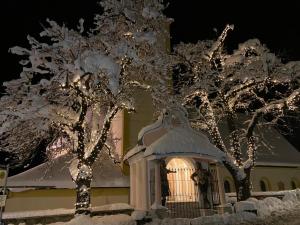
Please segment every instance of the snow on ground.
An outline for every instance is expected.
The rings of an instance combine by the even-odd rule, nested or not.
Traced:
[[[130,216],[122,214],[120,214],[118,215],[104,216],[100,217],[96,216],[91,218],[92,217],[84,216],[77,216],[70,221],[68,222],[60,222],[49,224],[50,225],[136,225],[136,223]]]
[[[59,216],[67,215],[71,215],[75,213],[75,209],[68,209],[62,208],[60,209],[38,210],[34,211],[30,211],[12,212],[4,212],[3,217],[3,219],[27,218],[39,217],[48,216],[56,216],[61,215]],[[113,210],[117,211],[122,210],[133,209],[131,206],[125,203],[116,203],[114,204],[110,204],[101,206],[93,207],[92,206],[92,210],[93,212],[102,211],[113,211]]]
[[[66,215],[70,215],[75,213],[74,209],[66,209],[62,208],[60,209],[55,209],[43,210],[29,211],[11,212],[4,212],[3,217],[3,219],[11,219],[28,218],[38,217],[47,216]]]
[[[205,225],[203,224],[218,225],[225,224],[230,225],[237,224],[243,222],[249,222],[254,221],[256,216],[253,213],[244,212],[236,214],[230,214],[209,216],[196,218],[192,219],[184,218],[175,218],[155,219],[151,222],[146,225]],[[114,215],[98,217],[92,217],[92,218],[85,216],[78,216],[68,222],[60,222],[49,224],[50,225],[136,225],[136,222],[133,217],[122,214]]]
[[[299,204],[292,209],[287,210],[289,211],[273,212],[272,215],[265,218],[259,218],[253,222],[247,223],[248,222],[244,222],[238,225],[299,225],[300,223],[300,204]]]
[[[254,198],[251,198],[246,201],[242,202],[236,204],[236,211],[251,210],[256,209],[259,217],[263,217],[262,218],[270,216],[272,213],[276,211],[276,212],[285,211],[293,209],[296,205],[300,204],[300,189],[295,189],[297,190],[278,192],[283,194],[284,196],[281,200],[277,198],[273,197],[268,197],[262,200],[258,200]]]
[[[238,224],[245,221],[250,222],[254,221],[257,217],[252,213],[246,212],[242,212],[240,213],[234,214],[230,214],[218,215],[218,214],[211,216],[205,216],[197,218],[192,219],[188,218],[166,218],[161,220],[157,219],[155,219],[147,225],[224,225],[222,224],[231,225]]]
[[[290,217],[284,215],[294,215],[296,222],[300,220],[300,189],[282,192],[284,196],[282,200],[272,197],[268,197],[262,200],[251,198],[246,201],[237,203],[235,206],[236,213],[230,214],[226,213],[222,215],[217,214],[212,216],[205,216],[191,219],[189,218],[166,218],[162,219],[154,218],[152,222],[146,224],[149,225],[206,225],[243,225],[256,224],[277,225],[282,224],[286,225],[289,224],[296,225],[295,220],[291,221],[293,223],[279,223],[272,217],[276,216],[279,218],[281,222]],[[88,216],[78,216],[68,222],[60,222],[49,224],[50,225],[136,225],[136,219],[141,219],[141,213],[134,212],[131,216],[120,214],[116,215],[87,217]],[[128,207],[126,204],[116,204],[112,206],[104,206],[100,209],[121,209]],[[257,215],[251,212],[244,211],[246,210],[253,211],[257,210]]]
[[[118,210],[123,210],[132,209],[134,208],[126,203],[113,203],[115,204],[110,204],[106,205],[93,207],[93,211],[101,211]]]

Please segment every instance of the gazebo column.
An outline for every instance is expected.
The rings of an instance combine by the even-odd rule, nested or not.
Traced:
[[[223,184],[223,178],[221,174],[220,167],[220,165],[216,164],[216,172],[218,184],[218,187],[220,199],[220,204],[222,205],[226,204],[225,197],[225,192]]]
[[[154,162],[155,174],[155,204],[157,205],[161,205],[161,184],[160,167],[160,162],[159,160],[155,160]]]
[[[140,210],[142,206],[141,206],[142,201],[143,193],[144,190],[142,188],[141,175],[142,177],[141,164],[139,160],[136,164],[136,187],[134,195],[136,196],[135,201],[135,209],[136,209]]]
[[[140,164],[141,176],[141,186],[142,190],[141,197],[141,210],[148,210],[149,208],[149,194],[148,175],[148,168],[147,161],[146,159],[142,159]]]
[[[137,178],[136,167],[137,169],[136,163],[132,163],[130,166],[130,204],[134,207],[136,207],[137,203],[136,205],[137,188],[136,186],[137,184]]]

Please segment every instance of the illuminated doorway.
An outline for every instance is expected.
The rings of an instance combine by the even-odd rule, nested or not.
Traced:
[[[168,179],[170,191],[170,195],[168,198],[168,202],[198,202],[199,200],[197,189],[193,181],[192,182],[191,176],[195,171],[195,169],[192,161],[188,159],[182,158],[171,158],[167,163],[167,169],[168,169],[174,172],[168,174]]]

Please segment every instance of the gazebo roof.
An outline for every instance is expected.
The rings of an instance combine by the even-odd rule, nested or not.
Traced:
[[[211,159],[219,161],[225,154],[222,152],[213,145],[204,134],[195,131],[188,127],[182,127],[178,126],[171,129],[164,135],[158,139],[149,146],[146,149],[144,153],[145,156],[155,155],[156,156],[181,155],[197,155],[198,157]]]
[[[155,158],[159,158],[171,156],[191,156],[200,158],[204,158],[209,160],[220,161],[224,153],[215,147],[203,133],[195,131],[191,128],[187,119],[184,109],[180,108],[174,108],[164,112],[155,123],[152,124],[143,128],[138,135],[139,139],[138,144],[125,155],[124,160],[129,159],[142,151],[144,157],[148,157],[152,156]]]

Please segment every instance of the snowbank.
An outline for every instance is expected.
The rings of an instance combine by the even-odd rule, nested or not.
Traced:
[[[237,224],[243,222],[249,222],[254,221],[256,217],[253,213],[243,212],[242,213],[234,214],[215,215],[211,216],[206,216],[192,219],[186,218],[166,218],[161,220],[157,219],[154,220],[150,223],[146,225],[221,225],[219,224],[226,225],[230,225]]]
[[[106,205],[98,206],[92,208],[92,211],[106,211],[121,210],[125,210],[132,209],[133,211],[133,207],[126,203],[113,203],[115,204],[110,204]]]
[[[39,210],[34,211],[30,211],[12,212],[4,212],[3,217],[3,219],[12,219],[31,218],[38,217],[55,216],[72,215],[76,212],[75,211],[74,209],[66,209],[63,208],[59,209]],[[110,211],[132,210],[133,210],[132,206],[129,205],[125,203],[113,203],[115,204],[101,205],[103,206],[92,207],[92,212]]]
[[[17,219],[26,218],[39,217],[63,215],[69,215],[74,214],[75,210],[73,209],[66,209],[62,208],[60,209],[41,210],[32,211],[28,211],[12,212],[4,212],[3,217],[3,219]]]
[[[236,225],[242,223],[254,223],[254,222],[272,215],[275,212],[283,213],[293,209],[296,205],[300,205],[300,189],[296,189],[296,190],[280,192],[284,194],[284,196],[282,200],[272,197],[268,197],[262,200],[258,200],[254,198],[250,198],[246,201],[243,201],[235,204],[236,213],[230,214],[226,213],[222,215],[217,214],[212,216],[205,216],[193,219],[187,218],[166,218],[162,219],[154,218],[152,222],[146,224],[149,225],[209,225]],[[76,217],[68,222],[60,222],[49,224],[50,225],[136,225],[136,220],[141,220],[147,214],[143,211],[136,211],[130,216],[121,214],[108,216],[96,216],[92,217],[80,216]],[[121,204],[112,206],[119,209],[129,206]],[[253,211],[257,210],[257,215],[246,211]]]
[[[284,196],[281,200],[277,198],[273,197],[268,197],[262,200],[256,200],[258,199],[249,198],[247,202],[252,201],[257,210],[258,216],[263,218],[271,215],[271,213],[276,211],[277,212],[289,210],[294,208],[296,204],[300,204],[300,189],[296,189],[294,190],[289,191],[285,191],[279,192],[285,195]]]
[[[138,210],[134,211],[131,215],[131,218],[134,220],[141,220],[146,217],[147,213],[147,211]]]
[[[256,213],[257,211],[256,202],[254,201],[242,201],[240,202],[236,202],[234,206],[235,207],[235,211],[238,212],[251,212]]]
[[[50,225],[136,225],[136,223],[130,216],[122,214],[118,214],[120,215],[115,215],[99,217],[79,216],[76,217],[68,222],[60,222],[49,224]]]

